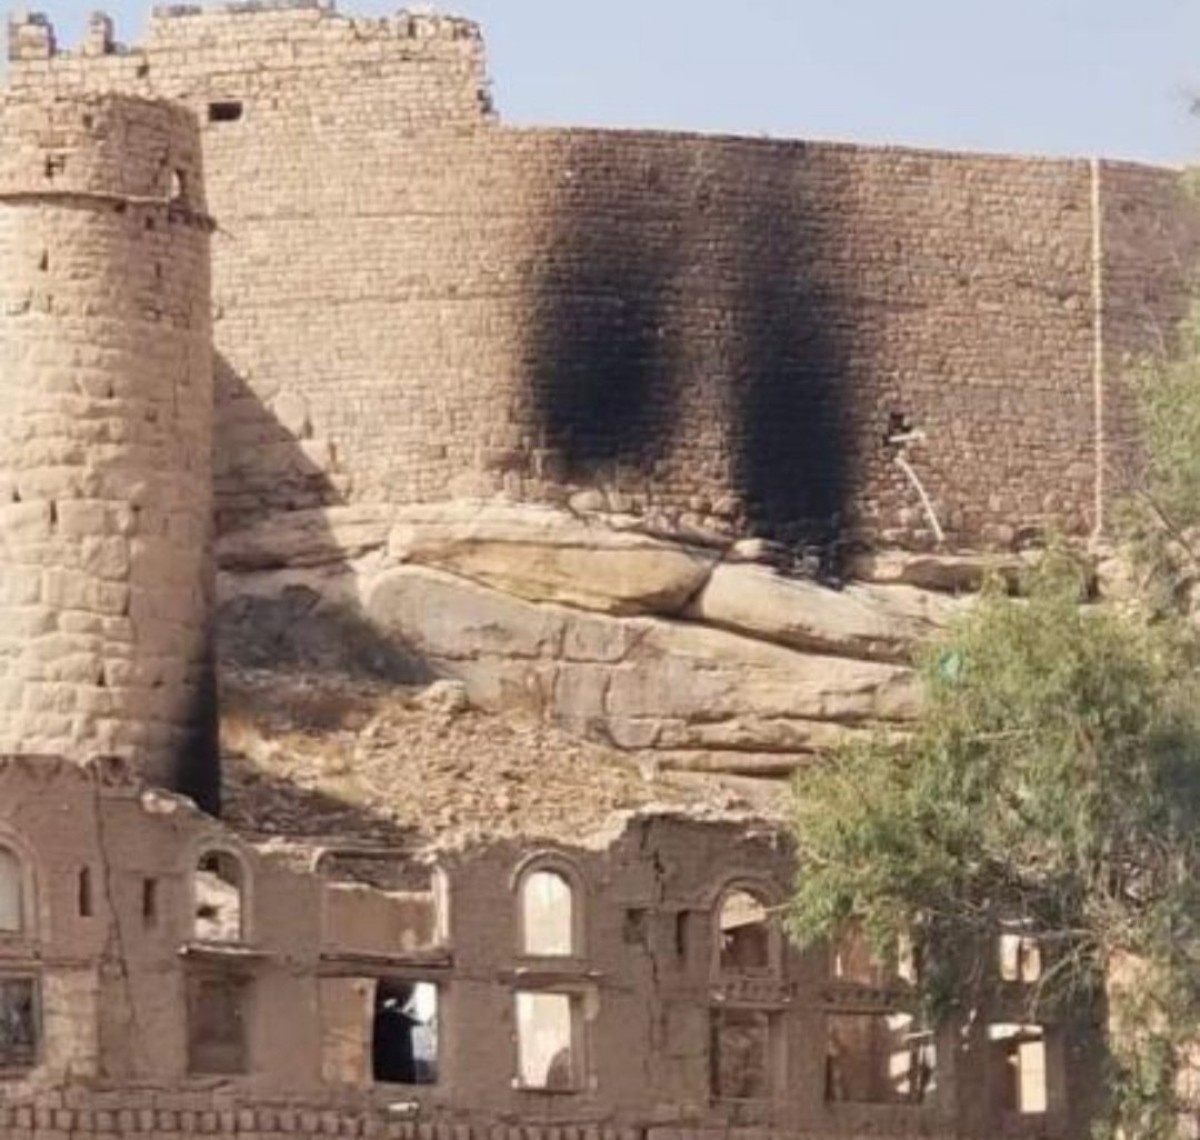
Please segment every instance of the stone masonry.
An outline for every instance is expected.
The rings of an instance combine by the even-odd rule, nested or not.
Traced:
[[[97,14],[79,51],[62,51],[44,16],[14,16],[0,128],[0,1139],[379,1137],[409,1140],[749,1140],[878,1135],[1084,1137],[1100,1080],[1089,1017],[1023,1024],[1026,974],[997,955],[997,1000],[980,1019],[927,1026],[914,1019],[908,967],[874,960],[855,935],[801,951],[780,926],[794,868],[777,777],[867,730],[907,731],[919,707],[913,660],[996,566],[1013,581],[1047,526],[1095,537],[1139,464],[1125,371],[1129,358],[1168,342],[1200,233],[1175,171],[1138,166],[660,133],[508,129],[493,114],[479,28],[454,16],[345,17],[328,0],[243,0],[155,9],[145,43],[126,48]],[[219,633],[230,812],[221,823],[214,726]]]
[[[187,110],[111,95],[39,100],[11,94],[0,106],[0,527],[0,749],[89,759],[98,753],[135,757],[149,779],[203,795],[203,719],[212,714],[208,634],[211,604],[211,367],[208,244],[198,132]]]
[[[957,155],[910,150],[651,133],[509,129],[491,114],[479,29],[463,20],[417,16],[356,20],[307,1],[157,9],[144,44],[124,49],[100,19],[81,53],[60,52],[44,20],[13,25],[11,86],[30,93],[112,89],[180,99],[202,119],[210,205],[222,224],[213,248],[218,402],[217,504],[222,530],[273,512],[328,504],[413,503],[498,494],[641,513],[663,528],[700,525],[724,533],[926,546],[934,532],[912,482],[896,461],[902,449],[952,543],[1006,545],[1051,522],[1089,534],[1129,472],[1128,409],[1121,378],[1126,357],[1159,343],[1177,310],[1191,236],[1175,172],[1118,163]]]

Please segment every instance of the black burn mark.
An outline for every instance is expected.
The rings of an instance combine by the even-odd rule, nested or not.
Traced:
[[[656,191],[652,158],[634,170],[621,161],[608,140],[583,138],[574,141],[561,153],[550,234],[535,281],[536,319],[528,347],[532,404],[545,442],[561,463],[563,476],[573,481],[590,482],[611,474],[613,467],[649,469],[666,448],[674,417],[674,383],[667,338],[669,292],[678,250],[678,224],[662,194]]]
[[[674,483],[716,498],[732,489],[744,505],[743,529],[795,545],[837,551],[845,523],[853,469],[846,387],[852,326],[851,284],[837,268],[838,217],[830,180],[801,146],[703,140],[631,143],[617,135],[577,139],[561,152],[555,218],[536,284],[537,320],[530,341],[532,400],[542,430],[572,482],[593,482],[615,466],[643,473],[658,498],[666,497],[660,460],[669,459]],[[719,470],[728,470],[732,486],[720,485]]]
[[[210,627],[199,679],[187,717],[185,739],[175,762],[174,770],[169,774],[168,783],[173,789],[192,798],[201,809],[219,816],[221,805],[221,768],[220,764],[218,691],[213,631]]]
[[[735,310],[737,361],[732,377],[731,410],[740,420],[735,458],[736,479],[751,531],[797,546],[812,545],[823,547],[828,558],[836,558],[844,530],[851,487],[852,461],[847,402],[848,358],[853,329],[847,295],[849,283],[838,279],[836,250],[830,249],[834,214],[827,185],[811,177],[803,147],[769,150],[757,147],[746,157],[757,175],[739,211],[737,249],[740,266]]]

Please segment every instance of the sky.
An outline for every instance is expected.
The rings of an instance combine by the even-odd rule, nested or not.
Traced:
[[[1200,119],[1189,114],[1192,99],[1200,90],[1200,0],[723,0],[453,0],[437,7],[471,16],[483,23],[498,109],[507,123],[678,129],[1052,155],[1099,155],[1178,164],[1200,157]],[[32,0],[31,6],[50,14],[65,48],[77,43],[88,11],[103,6],[117,21],[120,40],[137,41],[150,9],[144,0]],[[339,0],[344,14],[387,15],[402,6],[400,0]]]

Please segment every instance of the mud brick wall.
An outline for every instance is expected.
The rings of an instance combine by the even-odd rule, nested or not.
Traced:
[[[210,766],[202,751],[204,694],[210,690],[207,645],[212,576],[211,531],[212,370],[209,307],[209,223],[204,211],[199,134],[192,116],[182,108],[121,96],[80,96],[40,100],[0,96],[0,554],[0,750],[63,755],[81,763],[99,754],[135,757],[149,779],[204,794],[192,777]]]
[[[615,1129],[584,1122],[576,1126],[529,1123],[397,1120],[382,1106],[360,1108],[303,1099],[263,1102],[242,1099],[223,1091],[176,1093],[152,1090],[124,1089],[108,1092],[69,1088],[6,1104],[0,1101],[0,1134],[12,1140],[127,1140],[131,1137],[182,1140],[320,1140],[330,1137],[366,1138],[372,1140],[710,1140],[729,1135],[728,1130],[655,1127]],[[829,1135],[750,1126],[736,1129],[739,1140],[802,1140]],[[870,1133],[842,1132],[847,1140],[859,1140]]]
[[[218,377],[217,505],[224,530],[273,512],[336,502],[409,502],[501,493],[604,510],[645,512],[669,528],[690,523],[793,539],[853,533],[871,543],[926,544],[932,532],[918,495],[885,439],[894,427],[920,432],[905,453],[953,542],[1003,544],[1051,521],[1082,534],[1096,526],[1098,497],[1119,481],[1101,476],[1132,429],[1120,379],[1123,359],[1179,311],[1176,173],[1134,166],[666,134],[504,129],[490,115],[481,37],[472,23],[441,17],[353,20],[311,2],[159,10],[143,46],[118,51],[101,21],[80,53],[58,52],[50,28],[33,21],[14,28],[11,83],[24,90],[121,89],[178,97],[201,115],[210,207],[221,225],[214,244],[214,308]]]

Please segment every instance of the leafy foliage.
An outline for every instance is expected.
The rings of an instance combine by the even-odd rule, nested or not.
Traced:
[[[1200,526],[1200,301],[1174,331],[1170,352],[1142,362],[1131,375],[1138,402],[1144,469],[1136,477],[1137,486],[1120,510],[1120,528],[1126,555],[1139,574],[1140,600],[1158,614],[1187,615],[1200,580],[1200,546],[1197,542],[1197,530]]]
[[[1038,939],[1047,967],[1027,996],[1029,1021],[1102,1007],[1107,993],[1116,1032],[1110,1043],[1116,1074],[1110,1122],[1130,1138],[1170,1137],[1177,1123],[1176,1066],[1200,1022],[1200,725],[1191,639],[1182,623],[1148,618],[1144,610],[1081,605],[1083,579],[1079,566],[1062,547],[1054,547],[1032,575],[1019,601],[993,583],[964,619],[927,652],[922,664],[923,714],[911,737],[880,735],[846,747],[797,777],[795,819],[799,869],[788,925],[801,944],[830,937],[853,915],[880,954],[910,935],[922,953],[920,995],[931,1016],[972,1015],[997,991],[999,936],[1016,928]]]
[[[1148,468],[1140,496],[1149,499],[1175,529],[1183,530],[1200,524],[1200,305],[1194,305],[1191,312],[1175,329],[1170,352],[1142,363],[1132,374],[1139,401],[1141,436]]]

